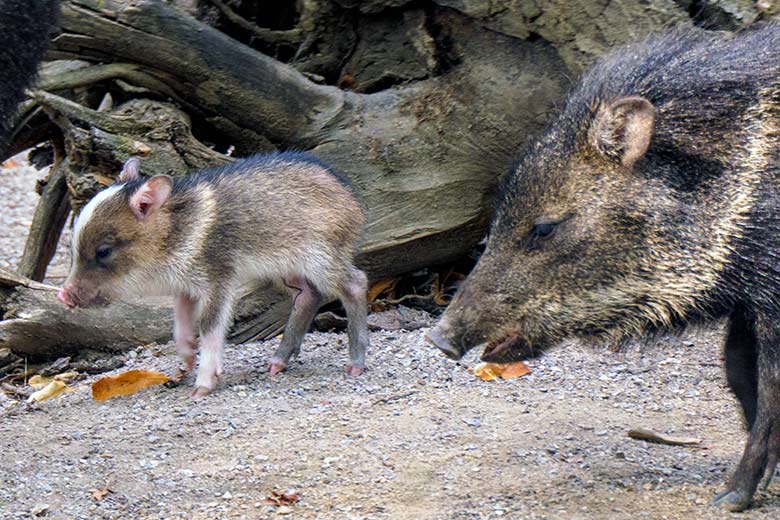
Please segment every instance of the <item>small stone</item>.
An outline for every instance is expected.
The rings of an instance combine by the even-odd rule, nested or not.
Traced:
[[[481,420],[480,418],[463,418],[462,421],[466,424],[473,427],[479,427],[482,425]]]
[[[293,512],[293,508],[288,506],[281,506],[276,509],[277,514],[282,515],[287,515],[292,513]]]
[[[31,512],[33,516],[43,516],[47,514],[49,508],[49,504],[37,504],[32,508]]]
[[[226,500],[230,500],[234,497],[233,496],[229,491],[227,491],[221,496],[221,498]]]

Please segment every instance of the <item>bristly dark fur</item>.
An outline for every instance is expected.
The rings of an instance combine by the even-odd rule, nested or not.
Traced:
[[[556,133],[557,150],[573,150],[586,136],[583,132],[599,104],[622,96],[639,95],[649,100],[664,117],[659,117],[647,159],[652,161],[654,153],[660,155],[673,146],[669,138],[680,141],[680,132],[689,133],[686,137],[701,141],[700,151],[706,154],[708,143],[719,147],[729,145],[731,135],[741,130],[739,118],[735,117],[756,101],[758,89],[780,85],[780,24],[772,23],[760,28],[733,35],[690,29],[680,29],[620,48],[590,68],[569,95],[562,114],[551,122],[544,134]],[[499,207],[522,194],[517,191],[516,177],[510,174],[505,176],[499,191]],[[550,154],[551,143],[540,140],[531,144],[524,158],[536,153]],[[694,179],[670,178],[669,182],[687,184],[700,182],[700,169],[696,168]],[[674,109],[664,112],[664,107],[674,102]],[[652,169],[658,174],[663,174],[665,169]],[[513,167],[521,167],[522,158]],[[691,153],[677,148],[676,152]]]
[[[39,64],[45,53],[52,32],[57,25],[59,10],[59,0],[0,0],[0,69],[4,78],[0,90],[0,149],[5,149],[11,136],[10,120],[18,105],[24,98],[24,90],[32,84]]]

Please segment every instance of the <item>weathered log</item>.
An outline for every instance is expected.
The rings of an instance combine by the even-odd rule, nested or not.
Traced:
[[[0,268],[0,348],[9,348],[17,354],[27,356],[33,359],[50,358],[84,349],[90,349],[111,352],[121,352],[147,343],[168,341],[171,337],[172,313],[169,308],[118,303],[102,308],[69,310],[57,300],[55,287],[38,283]]]
[[[482,236],[491,212],[491,194],[516,149],[540,128],[552,103],[563,95],[564,69],[553,48],[543,42],[521,42],[477,27],[451,11],[439,15],[460,52],[460,64],[449,73],[408,87],[361,95],[313,83],[294,69],[227,38],[224,34],[158,2],[144,0],[127,5],[116,1],[72,0],[63,4],[62,33],[55,41],[53,55],[57,57],[129,62],[141,65],[147,73],[160,81],[200,117],[223,119],[227,139],[242,139],[241,132],[251,131],[287,148],[307,148],[336,166],[354,181],[369,209],[369,222],[360,261],[374,277],[400,273],[453,259],[466,253]],[[238,149],[239,156],[254,151]]]
[[[18,270],[21,275],[36,281],[43,281],[47,267],[54,255],[61,234],[71,210],[70,200],[66,180],[66,169],[64,152],[60,146],[55,146],[55,159],[49,174],[40,187],[40,193],[41,197],[35,211]]]
[[[313,83],[291,67],[259,53],[159,2],[146,0],[128,4],[116,1],[71,0],[63,3],[62,33],[54,42],[53,57],[100,61],[99,65],[78,68],[42,78],[41,86],[59,92],[110,80],[126,82],[172,100],[189,113],[213,127],[243,155],[276,146],[307,149],[330,162],[352,179],[370,213],[358,263],[375,279],[445,262],[466,254],[481,237],[491,214],[491,199],[497,181],[517,148],[542,126],[550,105],[562,95],[565,71],[553,48],[542,42],[521,42],[478,28],[456,13],[441,13],[439,22],[447,25],[453,45],[458,51],[458,66],[444,75],[406,87],[363,95]],[[132,100],[105,114],[64,97],[38,90],[30,110],[42,105],[62,133],[69,159],[68,184],[76,210],[115,175],[120,163],[129,155],[141,152],[144,171],[177,173],[227,160],[192,137],[190,118],[165,115],[180,112],[157,101]],[[267,336],[280,330],[289,312],[288,298],[257,291],[239,305],[233,341]],[[143,119],[153,104],[155,116]]]

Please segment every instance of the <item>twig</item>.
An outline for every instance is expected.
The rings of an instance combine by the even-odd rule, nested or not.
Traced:
[[[278,44],[283,43],[292,45],[300,43],[302,36],[301,30],[297,28],[286,30],[273,30],[260,27],[244,18],[238,14],[229,6],[221,0],[210,0],[222,13],[226,18],[236,25],[253,33],[259,39],[265,43],[274,44]]]
[[[0,383],[0,387],[5,391],[18,397],[21,397],[25,399],[29,398],[33,391],[22,388],[24,387],[19,387],[6,383]]]
[[[701,443],[701,439],[688,437],[676,437],[663,434],[644,428],[637,428],[629,430],[628,435],[629,437],[640,440],[644,440],[663,444],[679,446],[697,445]]]
[[[413,395],[417,393],[417,391],[410,391],[403,393],[394,395],[378,399],[372,403],[372,407],[379,404],[387,404]]]

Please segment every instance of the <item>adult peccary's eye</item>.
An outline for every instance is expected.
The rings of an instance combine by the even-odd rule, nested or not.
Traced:
[[[557,226],[553,223],[542,223],[534,225],[531,233],[532,237],[536,239],[542,239],[550,237],[554,232]]]

